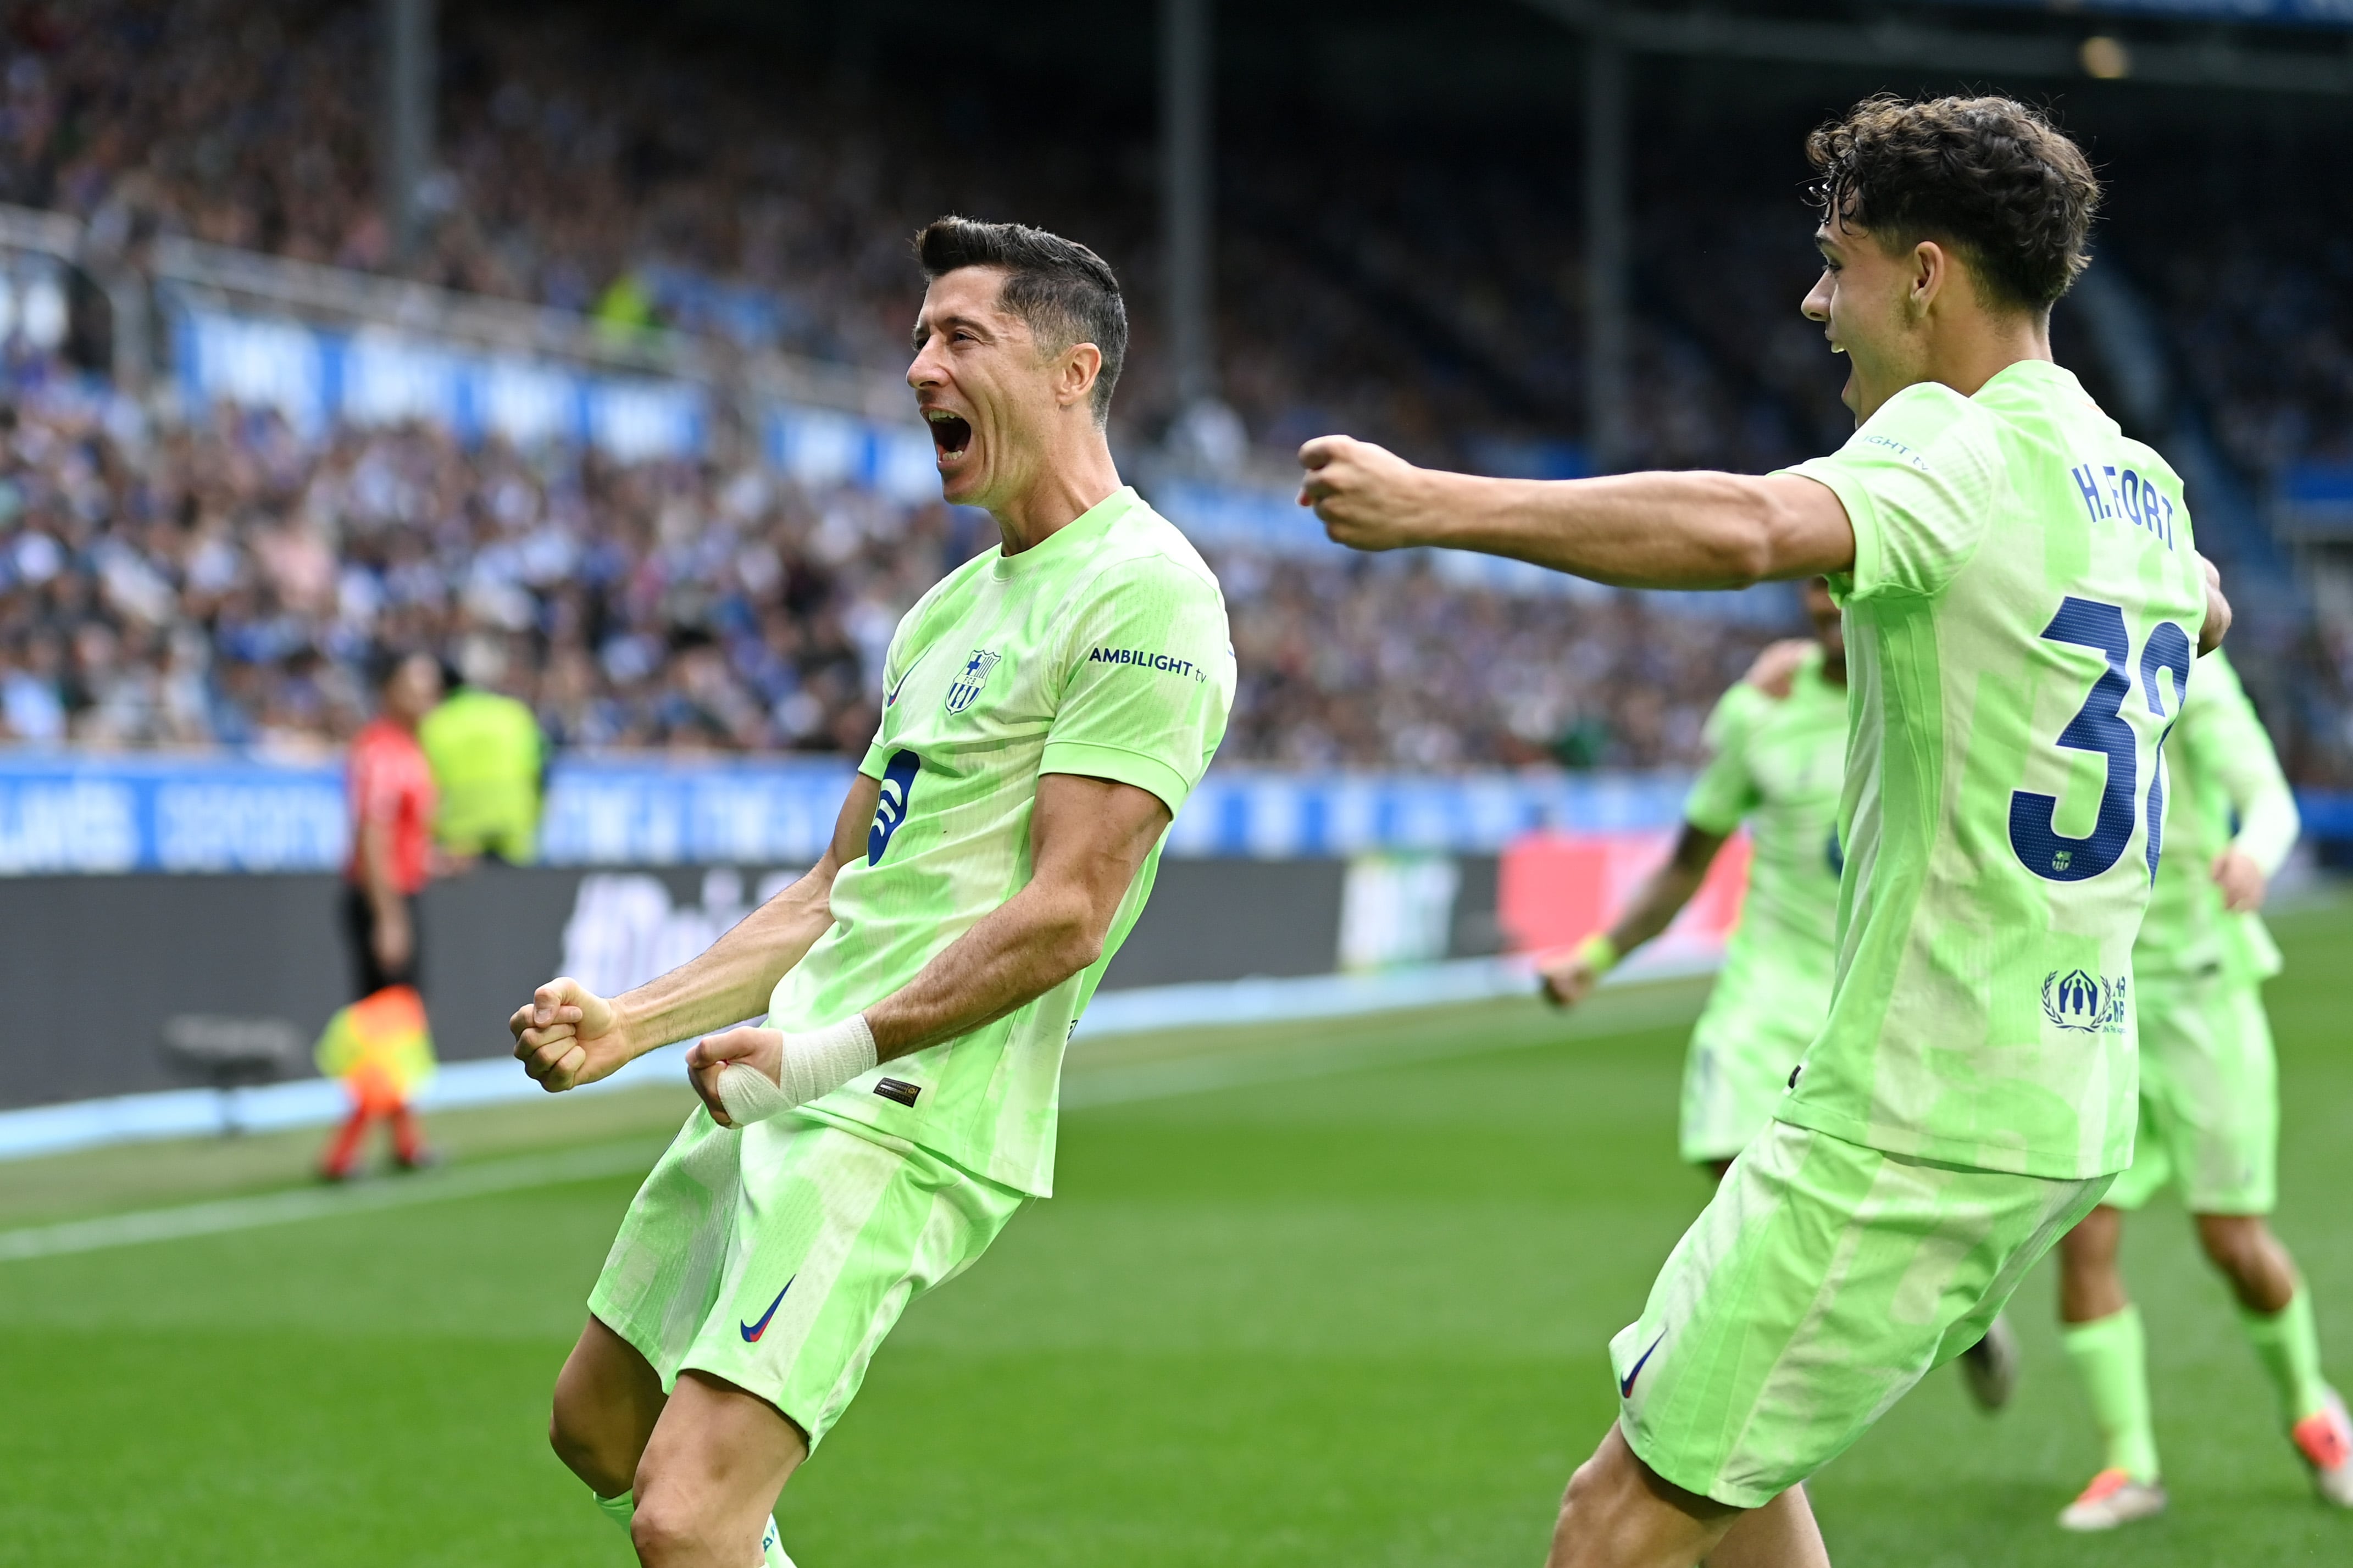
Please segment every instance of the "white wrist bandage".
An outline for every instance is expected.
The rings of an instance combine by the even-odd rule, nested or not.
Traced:
[[[779,1081],[772,1082],[763,1071],[746,1062],[732,1062],[721,1070],[716,1087],[730,1120],[740,1127],[818,1099],[877,1066],[878,1055],[873,1037],[861,1013],[818,1031],[783,1034]]]

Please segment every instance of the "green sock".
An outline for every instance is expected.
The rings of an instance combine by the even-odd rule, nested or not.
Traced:
[[[2160,1473],[2150,1414],[2143,1325],[2137,1307],[2130,1306],[2105,1318],[2062,1328],[2063,1347],[2089,1398],[2105,1448],[2105,1466],[2125,1470],[2137,1482],[2154,1483]]]
[[[2289,1303],[2276,1313],[2264,1314],[2240,1308],[2241,1324],[2261,1364],[2274,1384],[2289,1426],[2320,1411],[2326,1405],[2327,1387],[2321,1374],[2319,1349],[2308,1290],[2300,1282]]]
[[[607,1498],[596,1495],[592,1490],[592,1500],[596,1508],[622,1530],[626,1533],[629,1531],[634,1512],[634,1490],[626,1490],[615,1497]]]

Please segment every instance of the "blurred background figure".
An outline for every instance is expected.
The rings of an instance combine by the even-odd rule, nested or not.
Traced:
[[[376,665],[377,713],[353,739],[347,766],[352,847],[343,903],[343,925],[353,961],[354,1003],[332,1018],[318,1052],[322,1070],[343,1078],[353,1099],[351,1114],[333,1137],[322,1159],[322,1174],[338,1182],[353,1176],[368,1126],[378,1119],[392,1121],[396,1162],[413,1169],[429,1159],[407,1098],[428,1068],[432,1055],[418,983],[420,947],[417,901],[431,873],[437,788],[417,730],[442,697],[442,674],[438,661],[423,652],[386,656]]]
[[[547,761],[545,742],[530,706],[485,681],[478,684],[454,668],[444,668],[447,694],[420,721],[417,737],[428,763],[438,803],[432,824],[436,847],[454,864],[469,864],[487,855],[510,865],[530,864],[534,858]]]

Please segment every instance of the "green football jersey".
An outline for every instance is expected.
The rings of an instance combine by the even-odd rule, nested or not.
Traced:
[[[1816,647],[1795,674],[1788,696],[1778,699],[1741,681],[1721,698],[1706,726],[1711,755],[1685,802],[1685,819],[1707,832],[1728,837],[1746,821],[1751,831],[1751,857],[1738,924],[1727,942],[1724,965],[1694,1031],[1686,1066],[1682,1131],[1683,1154],[1695,1163],[1731,1157],[1765,1127],[1791,1072],[1827,1015],[1833,978],[1840,866],[1837,818],[1847,742],[1846,689],[1824,678],[1822,651]]]
[[[2281,956],[2257,914],[2230,912],[2211,873],[2213,861],[2233,847],[2251,857],[2268,877],[2277,874],[2301,829],[2294,795],[2267,735],[2222,649],[2199,658],[2187,700],[2165,748],[2167,795],[2161,859],[2135,952],[2136,971],[2157,977],[2219,973],[2253,982],[2279,973]]]
[[[2126,438],[2064,369],[2031,360],[2008,366],[1970,397],[1936,383],[1907,387],[1878,410],[1838,453],[1794,468],[1837,493],[1854,529],[1855,562],[1831,584],[1844,608],[1852,731],[1841,814],[1840,954],[1831,1012],[1779,1117],[1892,1153],[2060,1180],[2110,1173],[2128,1163],[2136,1119],[2137,1061],[2130,957],[2155,869],[2164,801],[2158,747],[2179,708],[2205,610],[2203,580],[2178,477],[2152,449]]]
[[[840,870],[830,895],[835,924],[774,990],[770,1022],[801,1030],[834,1023],[904,986],[934,955],[1028,883],[1031,815],[1039,774],[1059,772],[1109,779],[1151,791],[1175,813],[1201,778],[1223,733],[1236,678],[1224,605],[1215,577],[1185,536],[1125,488],[1042,542],[1012,556],[987,550],[934,586],[903,618],[886,654],[883,719],[860,771],[881,781],[881,797],[863,853]],[[1035,1194],[1050,1194],[1060,1073],[1066,1040],[1148,897],[1159,861],[1156,845],[1125,896],[1096,963],[1013,1013],[956,1039],[885,1063],[808,1108],[822,1118],[930,1150],[973,1172]]]

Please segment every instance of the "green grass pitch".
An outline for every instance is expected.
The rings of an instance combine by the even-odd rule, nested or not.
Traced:
[[[1604,1342],[1630,1315],[1705,1185],[1673,1160],[1672,1128],[1682,1037],[1697,986],[1622,987],[1570,1025],[1529,1004],[1103,1042],[1074,1053],[1058,1199],[1033,1206],[973,1272],[914,1308],[883,1350],[856,1405],[781,1505],[787,1544],[805,1565],[1431,1565],[1539,1562],[1558,1489],[1613,1414]],[[441,1198],[0,1264],[0,1563],[248,1568],[622,1564],[627,1550],[543,1447],[545,1396],[633,1179],[674,1127],[685,1096],[663,1089],[444,1116],[437,1131],[458,1159],[421,1184],[475,1182]],[[2353,1520],[2323,1512],[2274,1426],[2270,1397],[2175,1209],[2159,1205],[2132,1232],[2127,1267],[2147,1315],[2173,1513],[2105,1539],[2063,1537],[2051,1517],[2096,1466],[2089,1424],[2056,1352],[2047,1265],[2017,1298],[2028,1379],[2010,1413],[1980,1418],[1947,1370],[1815,1482],[1818,1511],[1841,1565],[2280,1563],[2353,1562]],[[2271,992],[2286,1089],[2283,1232],[2305,1266],[2337,1376],[2353,1382],[2353,1069],[2344,1014],[2353,902],[2280,916],[2291,969]],[[0,1167],[0,1250],[29,1226],[291,1187],[311,1152],[310,1135],[108,1151]],[[416,1197],[389,1178],[348,1195]]]

